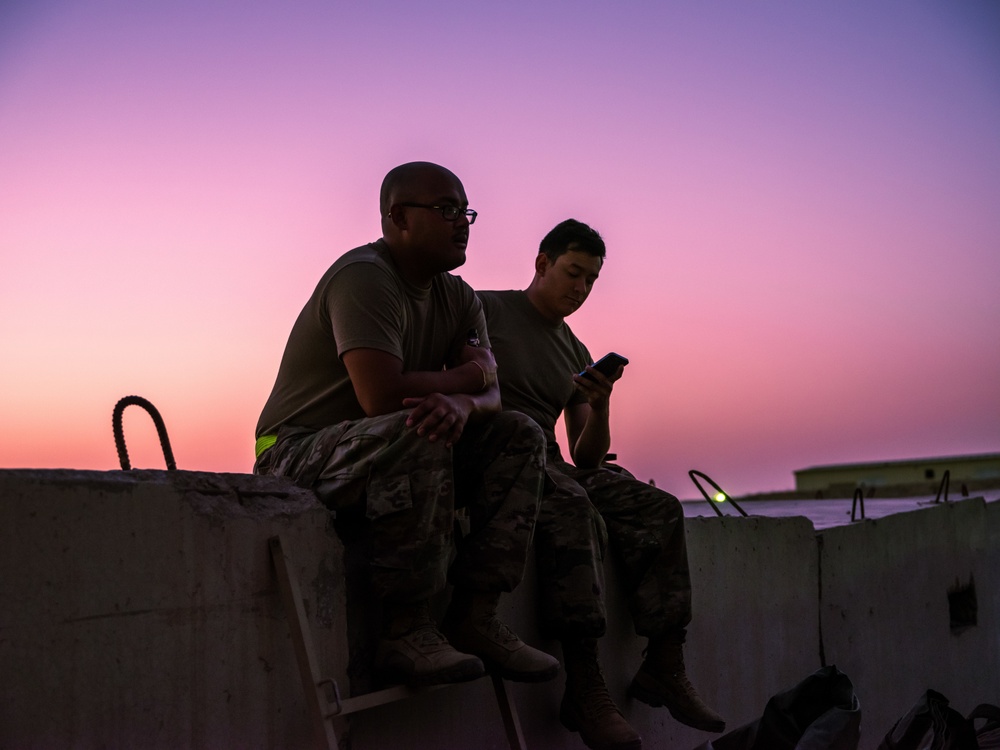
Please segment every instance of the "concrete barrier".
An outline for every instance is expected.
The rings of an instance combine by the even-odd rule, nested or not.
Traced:
[[[755,718],[770,695],[819,667],[816,545],[812,525],[805,518],[697,518],[685,520],[694,593],[694,613],[685,653],[690,677],[707,701],[726,715],[732,727]],[[429,748],[477,748],[499,750],[508,748],[488,680],[472,685],[373,710],[351,718],[353,747],[422,750]],[[626,687],[641,662],[645,641],[636,637],[613,571],[609,577],[609,628],[600,645],[606,680],[613,697],[650,747],[693,748],[711,735],[679,725],[667,712],[626,698]],[[568,732],[557,722],[564,675],[542,685],[511,684],[529,749],[574,750],[584,747],[577,734]],[[503,618],[526,640],[560,656],[559,642],[541,640],[533,619],[535,590],[532,564],[525,581],[514,594],[501,601]]]
[[[322,670],[348,692],[347,656],[349,615],[342,547],[315,496],[278,479],[187,472],[0,471],[0,748],[299,748],[311,746],[311,725],[266,540],[279,533],[290,551]],[[689,518],[686,522],[694,591],[694,617],[686,650],[689,674],[701,693],[735,728],[758,717],[769,697],[829,662],[853,678],[863,708],[862,750],[872,748],[928,686],[946,694],[963,713],[979,702],[1000,700],[1000,504],[974,499],[817,532],[806,518]],[[353,715],[340,746],[353,749],[508,748],[490,681],[483,680],[433,691]],[[674,722],[665,711],[626,700],[625,690],[646,645],[634,635],[614,575],[609,576],[609,632],[600,645],[610,690],[650,747],[693,748],[710,737]],[[529,748],[583,749],[578,736],[564,731],[557,719],[563,676],[548,684],[511,686]],[[534,579],[531,565],[524,585],[501,602],[505,618],[528,640],[558,653],[558,644],[540,640],[533,622]],[[970,615],[970,583],[975,590],[975,616]]]
[[[346,679],[337,657],[346,651],[346,631],[337,614],[343,611],[342,554],[325,512],[312,495],[282,481],[249,476],[170,472],[0,471],[0,747],[20,750],[70,748],[287,748],[308,746],[311,731],[266,540],[279,532],[292,549],[320,658],[335,678]]]
[[[820,612],[825,658],[851,677],[863,708],[863,747],[874,748],[898,718],[906,713],[929,687],[947,696],[955,708],[965,715],[981,702],[1000,703],[1000,502],[987,504],[981,498],[933,505],[922,509],[826,530],[819,534],[821,570]]]

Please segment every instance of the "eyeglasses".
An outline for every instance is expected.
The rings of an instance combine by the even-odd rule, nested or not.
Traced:
[[[469,208],[464,209],[453,205],[432,205],[406,202],[397,204],[406,207],[411,207],[424,208],[438,211],[444,220],[449,221],[454,221],[463,216],[467,217],[470,225],[475,222],[478,212]]]

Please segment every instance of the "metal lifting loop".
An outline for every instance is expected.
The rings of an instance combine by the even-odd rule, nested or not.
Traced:
[[[134,404],[142,407],[150,414],[156,428],[164,455],[167,470],[172,471],[176,470],[176,464],[173,456],[164,422],[157,409],[147,400],[141,397],[132,395],[120,399],[113,410],[113,428],[116,446],[122,470],[126,471],[131,469],[123,433],[122,418],[125,407]]]
[[[689,470],[689,476],[704,497],[709,503],[718,516],[724,516],[722,512],[717,506],[723,502],[729,501],[743,517],[749,516],[732,497],[722,490],[720,486],[709,477],[700,471],[694,470]],[[699,481],[698,476],[710,484],[717,492],[716,499],[721,496],[722,500],[714,499],[708,495]]]
[[[851,520],[853,522],[857,520],[856,515],[856,511],[859,505],[860,507],[860,520],[864,520],[865,518],[863,486],[855,489],[852,503]]]
[[[937,504],[941,502],[943,493],[943,499],[945,503],[948,503],[948,496],[950,480],[950,470],[945,470],[943,475],[941,484],[939,486],[937,494],[933,503]]]

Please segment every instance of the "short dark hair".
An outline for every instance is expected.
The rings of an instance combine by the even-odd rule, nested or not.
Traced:
[[[539,252],[544,254],[553,262],[561,255],[571,250],[578,250],[604,259],[606,255],[606,247],[603,239],[598,232],[586,224],[571,218],[559,223],[545,235],[539,246]]]

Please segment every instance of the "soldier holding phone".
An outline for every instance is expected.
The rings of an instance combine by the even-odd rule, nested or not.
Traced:
[[[539,582],[542,631],[561,640],[567,681],[559,717],[569,731],[579,731],[585,744],[595,750],[638,750],[642,741],[610,697],[599,665],[597,642],[606,629],[603,560],[609,538],[621,553],[623,581],[637,634],[650,638],[646,657],[628,690],[631,696],[653,706],[666,706],[674,718],[692,727],[722,733],[726,722],[703,702],[686,677],[682,649],[691,615],[691,593],[682,509],[676,497],[636,479],[621,468],[605,463],[610,444],[610,400],[615,382],[621,378],[628,360],[613,352],[594,365],[589,352],[564,321],[586,301],[602,269],[607,249],[598,231],[571,218],[554,227],[541,242],[530,285],[523,291],[480,291],[497,366],[503,409],[524,412],[538,423],[547,438],[546,486],[534,538]],[[555,434],[555,424],[563,414],[571,463],[563,458]]]

